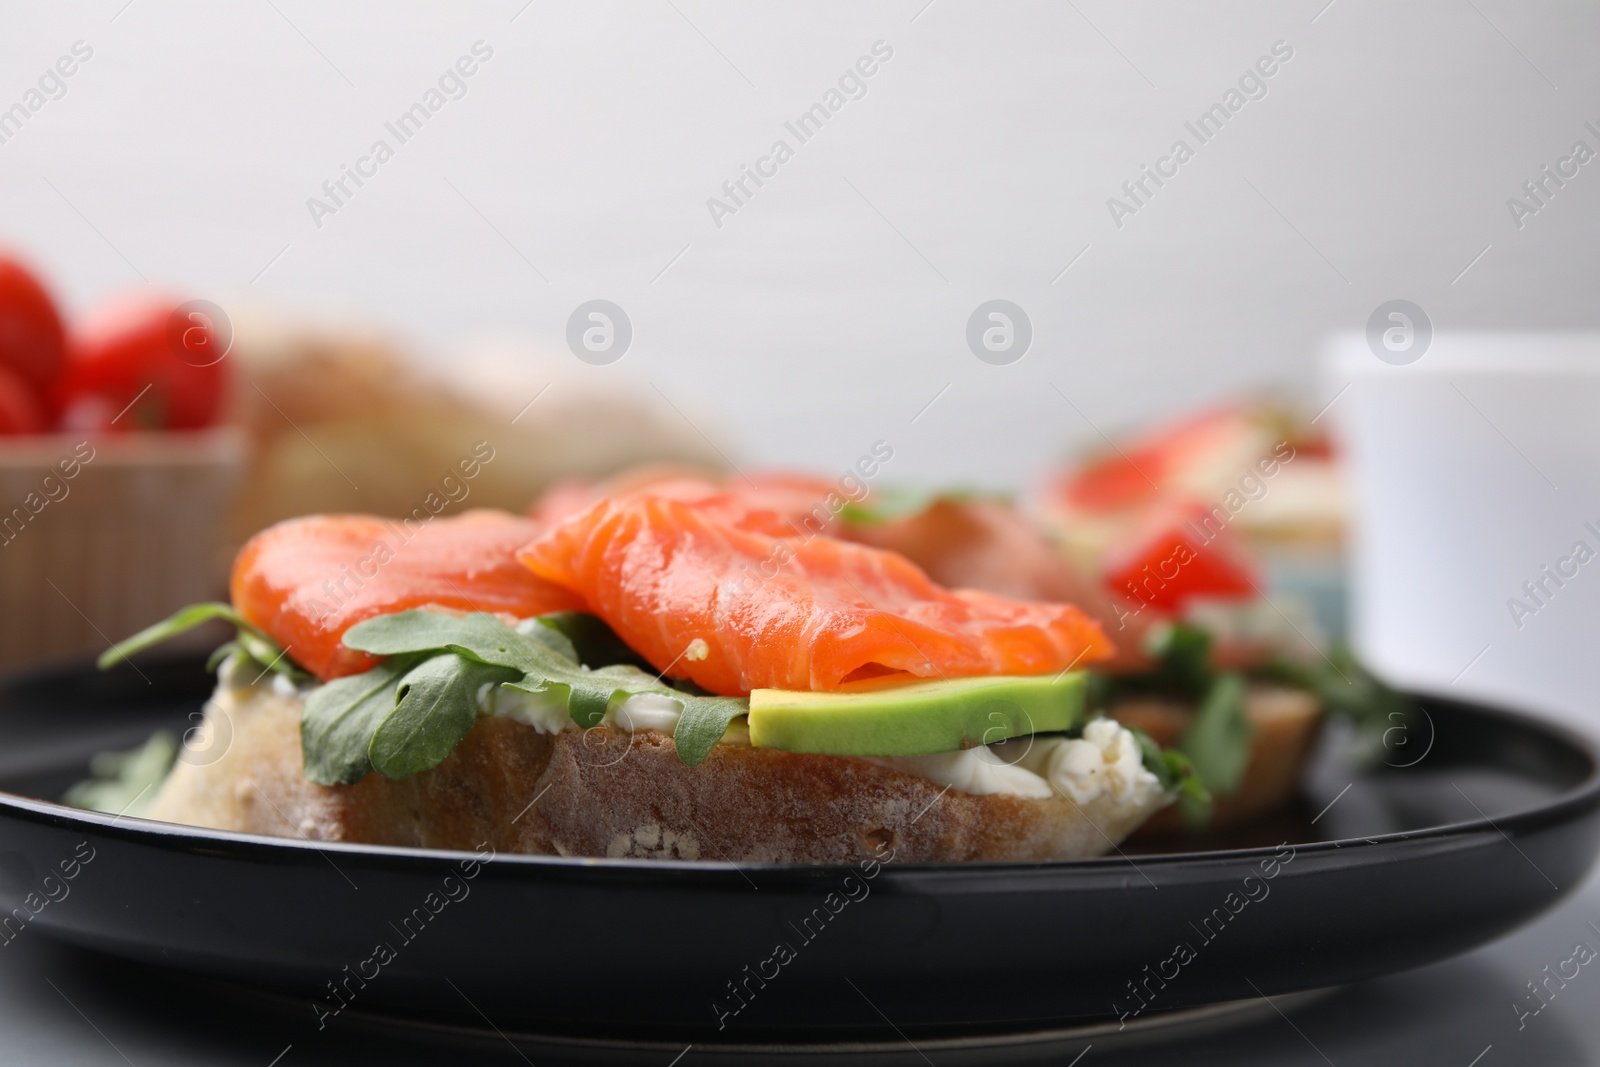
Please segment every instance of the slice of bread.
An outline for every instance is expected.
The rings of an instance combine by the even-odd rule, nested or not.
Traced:
[[[899,861],[1037,860],[1086,858],[1107,852],[1167,801],[1162,795],[1137,804],[1104,792],[1081,805],[1061,794],[1039,800],[1004,794],[974,795],[866,759],[782,752],[724,740],[698,768],[681,764],[669,735],[604,726],[549,735],[507,718],[484,715],[443,764],[412,777],[393,781],[373,772],[356,785],[323,787],[303,778],[299,727],[302,701],[264,687],[233,689],[223,685],[207,708],[208,737],[232,739],[215,760],[180,759],[145,816],[149,818],[236,831],[334,841],[471,850],[486,842],[500,852],[581,856],[794,863],[849,862],[881,856],[888,847]]]
[[[1233,794],[1215,795],[1208,830],[1224,829],[1255,819],[1287,804],[1291,800],[1323,719],[1320,701],[1310,692],[1280,685],[1252,684],[1247,690],[1244,709],[1253,731],[1250,757],[1238,788]],[[1150,697],[1124,699],[1109,710],[1112,719],[1143,730],[1162,747],[1175,746],[1194,718],[1194,707],[1181,701]],[[1172,808],[1158,813],[1140,828],[1140,837],[1164,835],[1187,830],[1178,811]]]

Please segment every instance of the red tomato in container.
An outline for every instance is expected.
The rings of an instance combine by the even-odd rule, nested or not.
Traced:
[[[191,311],[192,304],[147,300],[110,307],[74,335],[69,343],[66,369],[56,391],[63,429],[78,431],[185,430],[205,428],[217,422],[226,399],[227,374],[223,360],[232,337],[224,336],[228,328],[203,311]]]
[[[12,371],[38,396],[48,389],[60,371],[64,359],[65,338],[62,323],[52,298],[35,276],[16,260],[0,255],[0,367]]]
[[[19,374],[4,365],[0,365],[0,435],[28,434],[42,432],[47,425],[40,396],[30,383]]]

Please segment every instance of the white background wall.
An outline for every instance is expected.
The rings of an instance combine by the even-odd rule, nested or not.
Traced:
[[[11,5],[0,40],[0,107],[20,99],[42,71],[81,38],[95,55],[0,151],[0,238],[33,252],[75,308],[146,279],[230,301],[242,292],[299,309],[335,309],[386,324],[441,361],[474,336],[527,336],[559,354],[567,314],[595,296],[618,301],[634,320],[635,346],[619,364],[576,371],[600,384],[656,385],[741,462],[844,465],[879,437],[894,442],[898,477],[1023,485],[1096,424],[1107,430],[1240,389],[1267,386],[1302,395],[1315,411],[1314,339],[1328,328],[1359,327],[1380,301],[1417,300],[1440,326],[1594,326],[1600,167],[1588,168],[1519,233],[1504,203],[1543,163],[1553,163],[1600,113],[1600,13],[1588,5],[1480,0],[1427,3],[978,3],[962,0],[766,5],[650,0],[635,3],[313,4],[298,0],[220,4],[112,0],[93,4]],[[880,39],[895,57],[745,208],[716,228],[704,203]],[[1117,230],[1104,203],[1280,39],[1295,55],[1147,207]],[[338,214],[315,226],[305,203],[480,38],[494,57]],[[1020,303],[1035,322],[1034,349],[1010,367],[982,365],[963,343],[967,314],[992,296]]]

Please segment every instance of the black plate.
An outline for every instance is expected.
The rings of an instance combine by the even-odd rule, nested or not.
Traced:
[[[754,866],[502,856],[473,869],[471,854],[266,838],[86,813],[52,803],[98,749],[136,744],[156,725],[183,727],[211,685],[197,665],[184,662],[100,675],[84,669],[36,677],[0,687],[0,831],[0,901],[11,907],[36,892],[27,928],[122,957],[268,987],[303,1000],[308,1023],[347,1002],[351,1017],[381,1009],[412,1018],[616,1040],[813,1043],[956,1039],[1068,1029],[1117,1017],[1145,1023],[1158,1012],[1342,984],[1428,963],[1469,949],[1528,921],[1580,882],[1600,846],[1600,760],[1591,742],[1517,714],[1423,697],[1414,736],[1394,737],[1385,763],[1352,772],[1332,746],[1316,758],[1299,811],[1226,840],[1130,845],[1102,860],[1064,863],[880,866],[869,879],[859,868]],[[92,848],[94,856],[63,884],[58,867]]]

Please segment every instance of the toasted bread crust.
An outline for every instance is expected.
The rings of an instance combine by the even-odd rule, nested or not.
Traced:
[[[801,754],[720,744],[701,767],[684,767],[667,735],[604,730],[560,735],[540,787],[549,789],[534,808],[555,850],[565,854],[733,860],[755,862],[848,862],[880,855],[886,846],[900,859],[952,861],[1069,858],[1099,855],[1137,824],[1092,801],[1084,810],[1064,798],[1038,800],[1006,795],[974,795],[946,789],[931,781],[854,758]]]
[[[324,787],[303,778],[300,736],[300,701],[259,690],[242,699],[223,690],[206,708],[210,736],[232,737],[226,752],[213,763],[178,762],[145,817],[213,828],[310,839],[469,850],[486,841],[498,851],[545,852],[528,819],[516,817],[535,795],[531,788],[549,762],[553,739],[511,720],[482,718],[441,768],[398,781],[371,774],[355,785]],[[219,730],[217,720],[225,715],[230,726]]]
[[[668,735],[606,728],[546,735],[513,720],[484,716],[443,764],[410,778],[395,781],[372,773],[356,785],[323,787],[304,779],[299,736],[300,701],[260,690],[219,692],[207,715],[231,720],[232,745],[219,760],[203,765],[180,761],[146,814],[151,818],[231,830],[311,839],[470,850],[486,842],[498,851],[557,855],[787,863],[848,862],[880,856],[885,845],[907,861],[1080,859],[1106,852],[1149,814],[1101,796],[1081,807],[1069,799],[967,794],[863,759],[790,753],[723,742],[699,768],[682,765]]]

